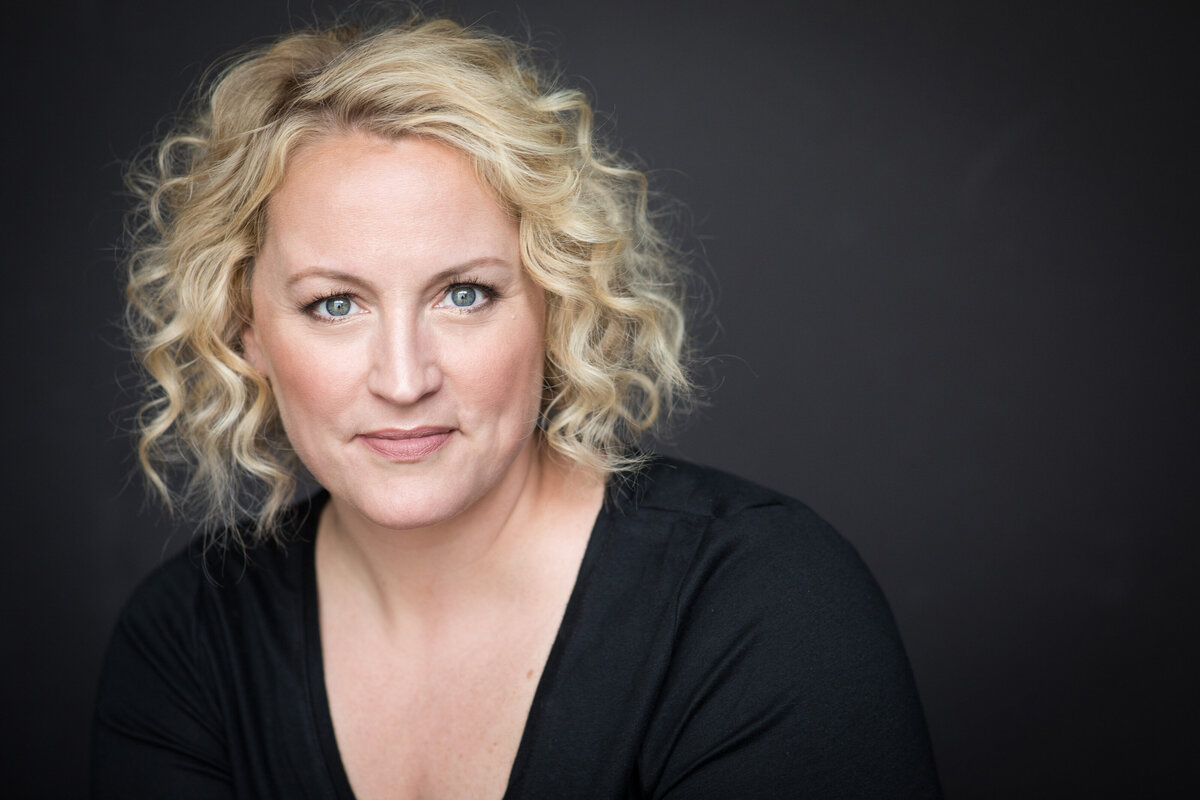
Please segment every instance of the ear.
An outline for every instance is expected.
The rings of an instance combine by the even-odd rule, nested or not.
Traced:
[[[248,323],[243,326],[241,333],[242,352],[245,360],[260,373],[264,371],[262,356],[253,323]]]

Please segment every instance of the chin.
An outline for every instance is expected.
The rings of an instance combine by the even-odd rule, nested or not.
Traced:
[[[452,487],[442,480],[430,485],[424,481],[409,479],[371,491],[362,491],[363,487],[341,494],[330,491],[343,507],[349,508],[366,521],[378,527],[394,530],[410,530],[430,527],[452,520],[474,506],[484,492],[471,492],[462,487]]]
[[[346,504],[352,507],[356,513],[370,523],[381,528],[399,531],[412,530],[431,527],[450,520],[462,513],[465,509],[463,504],[431,502],[427,496],[419,502],[398,501],[394,495],[387,498],[372,499],[368,498],[349,498]]]

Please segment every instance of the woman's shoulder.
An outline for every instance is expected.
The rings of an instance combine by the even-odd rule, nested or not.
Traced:
[[[794,562],[822,573],[838,562],[853,572],[866,572],[855,548],[808,505],[787,495],[726,471],[673,458],[656,457],[623,493],[623,508],[632,510],[634,516],[658,517],[659,526],[667,517],[675,520],[674,527],[690,536],[690,544],[721,558],[737,554],[770,562]]]
[[[737,636],[749,626],[766,634],[772,630],[789,640],[803,639],[818,651],[898,648],[899,638],[887,599],[855,547],[807,505],[786,495],[723,471],[670,458],[658,458],[644,470],[613,516],[617,543],[613,557],[627,570],[634,564],[653,564],[660,598],[671,606],[679,624],[701,619],[707,635],[719,621],[727,633]]]
[[[198,633],[198,626],[214,614],[226,618],[243,615],[247,609],[233,609],[277,597],[279,589],[299,591],[303,584],[304,552],[311,545],[317,500],[309,499],[297,504],[284,515],[285,522],[276,538],[256,542],[250,539],[248,527],[227,531],[212,538],[197,535],[143,578],[126,601],[117,623],[117,636],[149,636],[159,647],[189,644]]]
[[[233,778],[228,729],[254,732],[277,717],[265,713],[265,724],[256,715],[271,693],[264,690],[280,685],[280,665],[303,663],[303,595],[307,521],[303,504],[291,517],[281,539],[245,548],[194,540],[144,578],[124,606],[109,643],[97,691],[93,735],[93,777],[95,796],[108,796],[120,786],[162,787],[161,796],[178,790],[182,764],[197,795],[224,796]],[[285,710],[306,696],[302,687],[289,692]]]
[[[630,519],[638,536],[663,536],[661,571],[672,575],[667,600],[675,620],[678,645],[693,642],[703,651],[719,653],[750,635],[772,644],[759,648],[764,652],[783,647],[774,657],[775,665],[788,670],[861,670],[857,665],[874,661],[874,668],[891,669],[904,680],[908,667],[889,603],[857,549],[807,505],[786,495],[722,471],[672,459],[658,459],[642,475],[641,499]]]
[[[192,610],[197,594],[204,584],[204,548],[197,538],[186,543],[177,553],[167,558],[143,577],[124,603],[117,624],[118,631],[136,630],[154,628],[161,634],[182,634],[192,618]]]
[[[656,455],[649,460],[645,467],[621,488],[621,494],[637,502],[638,506],[679,510],[688,513],[719,517],[750,507],[766,505],[795,504],[795,500],[757,483],[717,468],[667,456]]]
[[[635,584],[631,593],[645,616],[661,619],[649,638],[666,666],[640,755],[640,770],[649,786],[671,786],[698,796],[771,796],[785,785],[819,796],[938,796],[937,783],[921,709],[902,644],[885,597],[855,548],[808,506],[788,496],[726,472],[663,457],[650,464],[637,479],[615,518],[620,534],[605,577],[606,585]]]

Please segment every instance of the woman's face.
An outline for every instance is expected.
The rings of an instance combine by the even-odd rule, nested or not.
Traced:
[[[253,320],[243,331],[246,358],[270,381],[289,440],[306,466],[334,498],[376,524],[399,529],[437,524],[470,508],[508,481],[517,480],[536,452],[535,428],[542,392],[545,297],[522,268],[517,223],[481,188],[467,159],[442,144],[416,138],[391,140],[350,132],[308,143],[294,152],[283,181],[269,204],[265,237],[250,283]]]

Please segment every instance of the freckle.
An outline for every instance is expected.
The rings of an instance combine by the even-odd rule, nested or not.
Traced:
[[[527,673],[526,678],[529,679],[533,677],[534,671],[533,669],[529,669]]]

